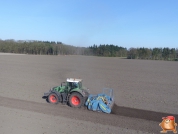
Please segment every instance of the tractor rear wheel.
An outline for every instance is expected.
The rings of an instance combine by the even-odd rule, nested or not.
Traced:
[[[69,103],[71,107],[79,108],[80,107],[84,104],[84,100],[82,96],[78,93],[74,92],[76,93],[72,93],[69,98]]]
[[[59,102],[59,98],[58,97],[55,93],[51,93],[48,97],[48,101],[53,104],[57,104]]]

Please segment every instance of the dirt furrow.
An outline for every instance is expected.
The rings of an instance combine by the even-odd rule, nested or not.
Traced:
[[[61,116],[79,120],[89,121],[94,123],[98,123],[106,125],[117,126],[130,129],[138,130],[142,130],[148,132],[159,132],[159,128],[158,124],[160,120],[161,121],[162,116],[167,116],[167,114],[163,113],[153,112],[149,111],[139,110],[128,108],[120,107],[116,105],[113,107],[114,113],[112,114],[99,113],[97,112],[89,111],[85,108],[77,109],[71,108],[65,105],[57,104],[59,105],[54,105],[47,103],[41,103],[10,98],[4,97],[0,97],[0,105],[6,107],[30,111],[46,114],[56,116]],[[173,115],[177,118],[178,118],[178,115]],[[135,116],[137,118],[132,118]]]

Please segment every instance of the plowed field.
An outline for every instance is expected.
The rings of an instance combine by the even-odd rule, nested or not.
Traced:
[[[30,134],[34,133],[39,134],[72,133],[76,134],[91,133],[122,134],[129,133],[159,133],[160,129],[159,124],[164,116],[174,115],[178,121],[178,62],[162,61],[136,60],[132,60],[117,58],[96,57],[90,56],[54,56],[20,55],[0,55],[0,120],[1,118],[0,129],[2,134],[13,133],[21,133]],[[100,93],[104,87],[113,88],[114,91],[115,103],[112,114],[106,114],[89,111],[85,108],[77,109],[72,108],[60,104],[56,105],[52,105],[46,102],[41,96],[52,87],[59,85],[69,77],[79,78],[83,78],[83,86],[90,88],[90,93],[95,94]]]

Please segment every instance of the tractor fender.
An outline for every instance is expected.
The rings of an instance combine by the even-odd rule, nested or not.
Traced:
[[[57,96],[60,103],[61,99],[61,94],[58,92],[54,90],[50,90],[47,92],[43,94],[45,95],[41,98],[47,99],[48,99],[48,98],[51,93],[55,93]]]
[[[78,93],[83,97],[84,97],[82,93],[77,91],[73,91],[69,93],[71,94],[69,96],[74,93]]]
[[[52,90],[51,93],[56,93],[58,96],[59,98],[61,95],[62,94],[54,90]]]
[[[88,95],[84,94],[86,93],[82,90],[80,91],[76,90],[74,90],[69,93],[72,94],[73,92],[77,92],[77,93],[81,94],[82,97],[86,97],[87,96],[88,97]],[[82,91],[83,91],[83,92],[82,93]]]
[[[44,93],[43,97],[47,97],[52,93],[56,93],[59,97],[59,93],[55,92],[55,90],[52,90],[52,87],[49,91]]]

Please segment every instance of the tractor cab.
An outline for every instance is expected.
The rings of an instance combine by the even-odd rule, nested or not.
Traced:
[[[67,78],[66,82],[62,82],[60,87],[58,87],[62,90],[60,91],[69,92],[74,89],[81,89],[82,87],[82,79],[68,78]],[[65,90],[67,91],[64,91]]]
[[[81,89],[82,87],[82,79],[68,78],[67,81],[67,88],[70,90],[77,89],[75,88]]]

